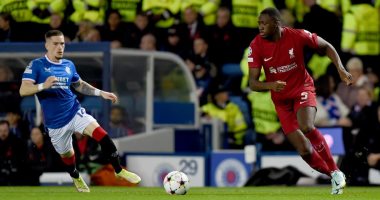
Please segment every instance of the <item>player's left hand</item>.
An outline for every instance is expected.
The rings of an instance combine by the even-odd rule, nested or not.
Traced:
[[[118,97],[113,93],[102,91],[101,90],[100,94],[104,99],[108,99],[112,101],[112,103],[114,103],[118,102]]]
[[[352,75],[348,72],[345,70],[340,70],[339,73],[339,75],[342,81],[343,81],[347,84],[345,85],[352,85],[353,81],[352,80]]]

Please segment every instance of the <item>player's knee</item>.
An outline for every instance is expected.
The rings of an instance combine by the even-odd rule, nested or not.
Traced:
[[[310,132],[315,128],[313,124],[311,123],[307,123],[305,124],[300,124],[299,127],[303,134],[306,134]]]

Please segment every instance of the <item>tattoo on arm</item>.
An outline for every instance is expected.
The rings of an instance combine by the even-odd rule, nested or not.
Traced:
[[[73,86],[76,90],[77,91],[85,95],[94,95],[95,93],[96,88],[92,86],[86,82],[82,80],[81,80],[76,83],[71,84],[73,85]]]
[[[81,84],[79,83],[82,81],[78,81],[74,83],[72,83],[72,85],[77,91],[78,86],[79,88]]]

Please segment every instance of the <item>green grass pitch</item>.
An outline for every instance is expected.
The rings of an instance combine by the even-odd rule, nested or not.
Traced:
[[[210,187],[202,188],[191,188],[187,194],[183,196],[167,195],[163,188],[157,188],[143,187],[137,188],[115,187],[91,187],[91,193],[77,193],[74,187],[62,186],[55,187],[51,186],[45,186],[43,187],[0,187],[0,200],[88,200],[173,200],[171,199],[191,200],[276,200],[336,200],[340,199],[345,200],[376,200],[380,199],[380,187],[349,187],[345,189],[344,194],[340,195],[329,195],[330,187],[325,186],[307,187],[257,187],[235,188],[214,188]]]

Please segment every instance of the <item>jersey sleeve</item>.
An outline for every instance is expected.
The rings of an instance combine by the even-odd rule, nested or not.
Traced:
[[[304,45],[309,47],[313,49],[319,48],[318,47],[318,37],[316,33],[312,33],[307,30],[303,29],[299,30],[296,30],[300,33],[298,34],[300,39]]]
[[[78,73],[77,72],[75,65],[71,62],[72,72],[73,70],[73,76],[71,80],[72,84],[73,83],[77,82],[81,79]]]
[[[262,63],[260,53],[257,42],[257,40],[254,40],[250,45],[248,51],[248,64],[249,68],[260,68],[262,67]]]
[[[33,60],[35,61],[31,61],[26,67],[23,73],[22,80],[29,80],[33,82],[33,83],[36,82],[38,77],[40,66],[43,63]]]

